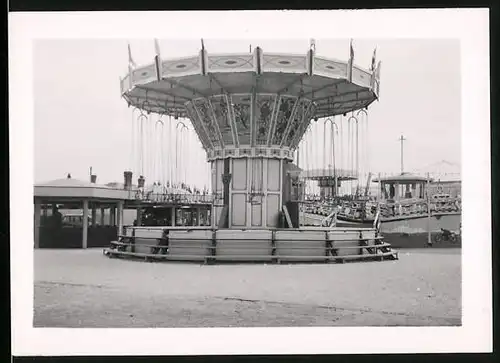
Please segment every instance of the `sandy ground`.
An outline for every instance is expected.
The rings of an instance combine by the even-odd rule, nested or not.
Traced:
[[[106,258],[100,249],[83,250],[35,250],[35,300],[34,327],[129,327],[298,326],[432,326],[461,324],[461,249],[440,250],[430,249],[401,251],[399,261],[367,262],[335,264],[266,265],[262,264],[218,265],[212,266],[187,263],[152,263]]]

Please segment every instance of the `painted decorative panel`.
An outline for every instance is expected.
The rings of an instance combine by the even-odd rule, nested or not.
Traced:
[[[380,82],[379,80],[375,80],[374,83],[374,88],[373,90],[377,98],[378,96],[379,98],[380,86]]]
[[[233,166],[232,173],[232,190],[247,190],[247,169],[248,159],[243,158],[241,159],[232,159]]]
[[[234,54],[232,55],[226,55],[208,56],[208,71],[213,72],[226,72],[249,71],[254,71],[254,54]]]
[[[174,60],[162,61],[162,75],[165,77],[178,77],[193,74],[201,73],[201,64],[199,55],[192,57],[187,57],[179,59]]]
[[[223,207],[217,206],[218,207],[214,207],[214,215],[215,220],[214,222],[216,226],[219,223],[220,217],[222,213]]]
[[[370,73],[367,72],[355,66],[353,67],[352,82],[358,85],[366,87],[370,87],[370,81],[371,77]]]
[[[211,182],[212,190],[216,192],[217,192],[217,160],[211,162]]]
[[[217,182],[216,187],[217,193],[222,193],[223,190],[222,175],[224,172],[224,160],[216,160],[216,184]]]
[[[309,106],[310,102],[309,100],[301,99],[298,103],[289,131],[286,137],[286,141],[282,144],[285,146],[290,146],[295,136],[299,131],[299,127],[303,119],[306,115],[307,110]]]
[[[251,225],[254,227],[261,227],[262,225],[262,210],[263,204],[253,204],[251,207]]]
[[[307,55],[295,55],[273,54],[268,54],[264,53],[262,59],[262,70],[265,72],[269,71],[276,72],[301,73],[307,73]]]
[[[309,103],[307,109],[303,110],[302,122],[301,122],[292,142],[290,145],[291,148],[295,148],[299,144],[313,117],[315,112],[315,107],[314,105]]]
[[[216,120],[223,139],[224,145],[234,145],[233,138],[233,131],[231,125],[231,120],[228,109],[229,102],[227,96],[223,95],[220,95],[209,98],[213,108],[215,117]]]
[[[264,148],[257,148],[255,151],[256,156],[267,156],[268,154],[268,149]]]
[[[272,116],[275,105],[276,95],[257,95],[255,111],[256,137],[256,145],[262,145],[267,144],[268,134],[270,130]]]
[[[234,121],[235,124],[239,142],[240,145],[250,145],[251,139],[251,132],[252,112],[251,110],[252,98],[250,94],[246,95],[235,95],[231,96],[231,100],[232,104]]]
[[[216,128],[213,123],[212,112],[210,105],[206,99],[197,99],[193,101],[197,110],[200,120],[208,134],[208,136],[213,146],[216,147],[221,146],[219,140],[218,136],[218,132]]]
[[[247,208],[246,199],[246,194],[242,193],[233,193],[232,195],[231,212],[232,210],[231,216],[232,226],[240,226],[242,227],[246,225],[246,206]]]
[[[263,190],[263,160],[264,159],[260,158],[249,159],[249,164],[251,168],[251,184],[250,188],[252,192],[262,192]]]
[[[268,191],[275,192],[279,192],[280,190],[280,160],[274,159],[269,159],[268,162],[267,181],[267,185]]]
[[[120,89],[122,94],[128,91],[128,90],[132,88],[132,86],[130,83],[129,77],[128,75],[121,79],[120,80]]]
[[[211,148],[211,145],[206,133],[203,129],[201,122],[195,109],[192,103],[193,102],[189,102],[185,104],[187,114],[200,140],[205,148],[207,149]]]
[[[150,65],[133,70],[132,75],[132,83],[133,85],[142,84],[146,84],[157,80],[156,70],[154,64],[153,64],[151,65]]]
[[[279,195],[273,194],[271,194],[267,196],[267,227],[276,227],[278,226],[279,218]]]
[[[334,61],[319,57],[315,57],[314,62],[314,74],[325,76],[333,78],[345,78],[347,70],[347,64],[342,62]]]
[[[292,97],[282,96],[279,103],[277,114],[274,127],[274,131],[272,135],[271,144],[274,145],[280,145],[282,139],[287,126],[291,115],[292,115],[293,107],[296,101],[296,97]]]

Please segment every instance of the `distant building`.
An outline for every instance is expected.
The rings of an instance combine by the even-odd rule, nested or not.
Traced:
[[[418,170],[418,173],[422,175],[429,175],[433,182],[429,185],[429,191],[430,195],[439,194],[448,194],[453,197],[461,196],[461,166],[458,164],[443,160],[442,161],[429,165],[426,167]]]

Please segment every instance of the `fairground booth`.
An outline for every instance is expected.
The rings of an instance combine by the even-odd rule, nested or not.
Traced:
[[[122,229],[124,206],[126,202],[134,199],[134,190],[118,189],[96,184],[94,175],[90,182],[74,179],[68,174],[67,178],[54,180],[49,182],[35,185],[34,190],[35,219],[34,242],[35,248],[76,248],[99,247],[108,245],[110,241],[117,238],[117,232]]]

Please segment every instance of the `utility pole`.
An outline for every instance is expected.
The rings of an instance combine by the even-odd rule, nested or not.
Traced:
[[[431,225],[431,214],[430,201],[429,190],[430,178],[429,173],[427,173],[426,190],[427,210],[427,242],[428,246],[432,246]]]
[[[403,144],[406,140],[402,134],[399,139],[399,140],[401,144],[401,174],[403,174],[404,170],[404,165],[403,148]]]

